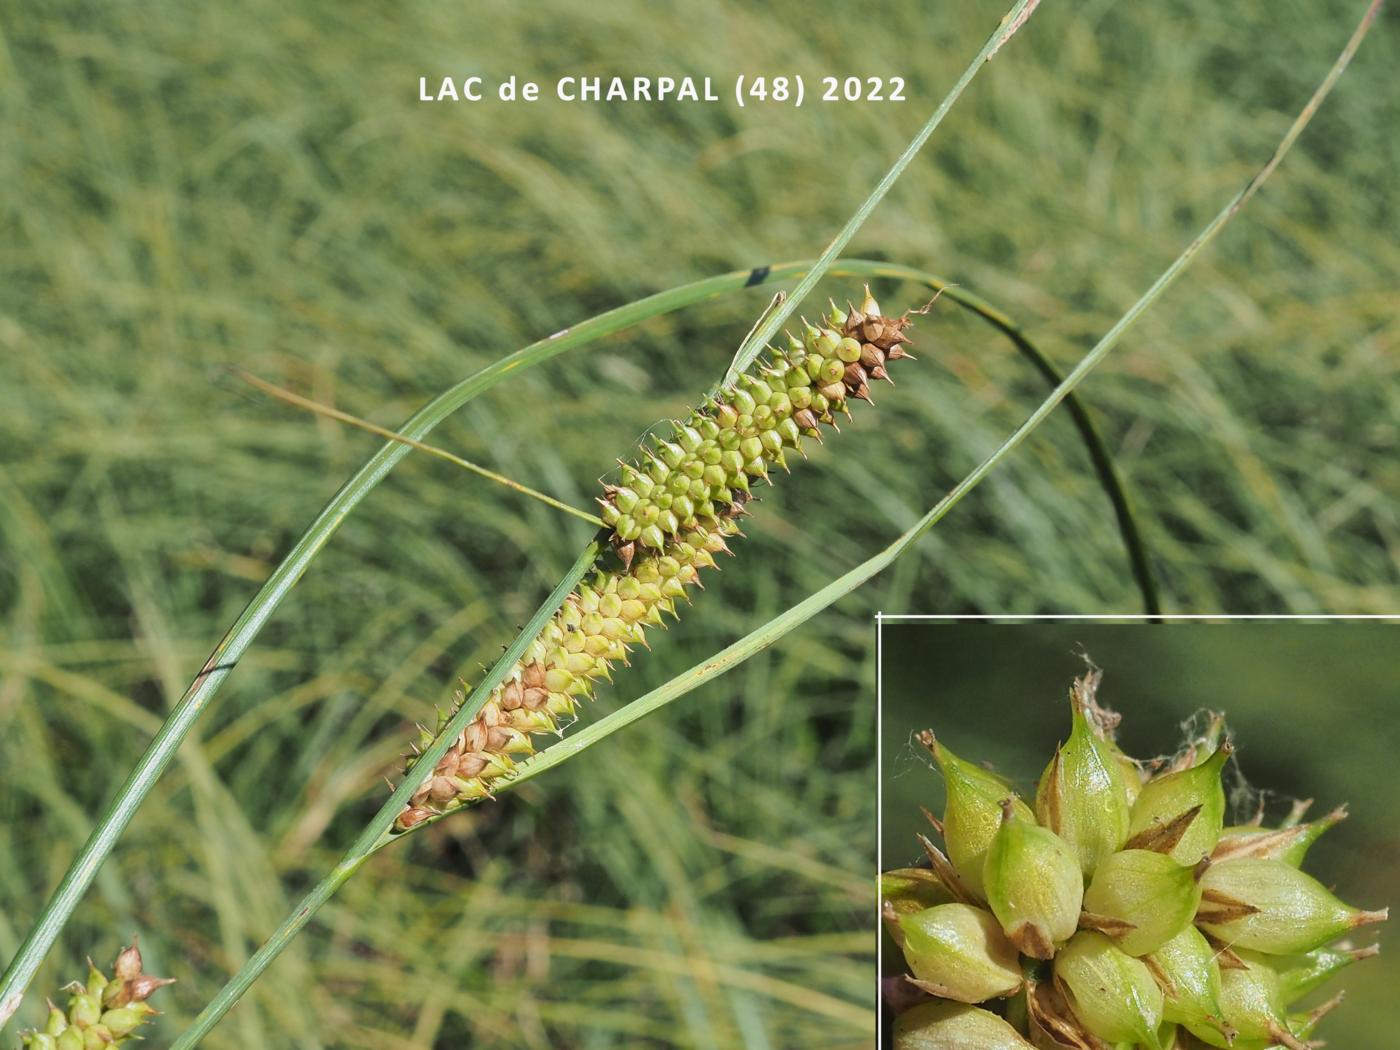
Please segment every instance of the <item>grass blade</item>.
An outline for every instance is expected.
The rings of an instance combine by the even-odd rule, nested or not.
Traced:
[[[1065,407],[1084,445],[1100,483],[1111,503],[1135,582],[1142,596],[1144,611],[1155,620],[1161,612],[1160,599],[1150,558],[1127,493],[1110,453],[1087,408],[1073,392],[1065,396]],[[926,272],[894,264],[877,264],[877,268],[864,275],[886,277],[926,285],[1001,331],[1047,381],[1053,390],[1064,380],[1056,367],[1013,319],[975,294]],[[843,273],[850,267],[862,265],[860,259],[835,263],[832,273]]]
[[[749,366],[825,274],[859,229],[920,151],[983,66],[1019,29],[1033,12],[1040,0],[1018,0],[1002,19],[998,26],[926,122],[875,187],[821,254],[793,291],[770,311],[736,354],[719,385],[729,384]]]
[[[234,369],[233,375],[269,396],[310,412],[360,429],[392,441],[400,442],[414,449],[444,460],[486,479],[539,501],[549,506],[601,528],[606,526],[602,519],[497,472],[465,459],[437,446],[415,440],[344,411],[303,396],[241,369]]]
[[[338,863],[285,918],[279,927],[205,1008],[171,1048],[181,1050],[195,1045],[218,1022],[322,906],[387,838],[394,821],[420,782],[441,759],[463,728],[474,718],[497,685],[596,560],[603,547],[600,541],[593,541],[584,551],[459,709],[443,733],[421,755],[422,776],[404,778]]]

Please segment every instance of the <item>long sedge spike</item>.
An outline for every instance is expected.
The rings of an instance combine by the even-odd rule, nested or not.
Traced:
[[[752,370],[705,399],[702,405],[681,419],[664,420],[645,435],[632,461],[617,459],[618,477],[601,484],[597,500],[613,552],[590,581],[575,590],[453,744],[459,768],[472,772],[455,788],[436,774],[416,791],[395,826],[403,832],[438,814],[493,796],[492,787],[511,775],[516,763],[533,753],[530,736],[561,732],[563,717],[575,717],[577,702],[591,696],[595,682],[612,680],[611,658],[628,667],[627,651],[610,647],[621,639],[649,650],[646,627],[665,626],[679,615],[677,598],[691,604],[701,570],[714,567],[714,554],[735,555],[728,541],[745,536],[737,521],[748,514],[752,482],[775,484],[773,466],[790,473],[789,450],[808,457],[801,438],[811,435],[823,444],[822,422],[839,431],[837,416],[851,416],[851,400],[869,400],[868,372],[855,363],[868,343],[885,363],[899,356],[911,316],[884,317],[868,295],[860,310],[840,311],[832,302],[816,326],[803,318],[799,334],[788,333]],[[493,734],[487,721],[515,710],[520,735]],[[664,586],[660,568],[678,560],[687,572]],[[515,758],[497,752],[508,745]]]

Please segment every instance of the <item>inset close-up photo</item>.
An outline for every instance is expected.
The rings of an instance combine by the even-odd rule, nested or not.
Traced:
[[[1326,1045],[1388,1046],[1399,965],[1380,949],[1388,939],[1388,905],[1400,898],[1400,838],[1394,826],[1400,791],[1390,769],[1400,736],[1383,715],[1400,697],[1396,626],[1388,624],[968,624],[894,619],[882,627],[881,1045],[899,1050],[1201,1050],[1295,1050]]]

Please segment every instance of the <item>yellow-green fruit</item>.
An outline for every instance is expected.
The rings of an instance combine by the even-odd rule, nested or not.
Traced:
[[[103,1012],[100,1022],[116,1037],[126,1036],[136,1030],[146,1019],[151,1010],[145,1003],[138,1003],[127,1006]]]
[[[898,1016],[894,1024],[894,1050],[1034,1050],[1033,1046],[1018,1034],[1007,1021],[984,1009],[960,1004],[929,1002],[911,1008]]]
[[[110,982],[90,958],[88,961],[89,971],[85,988],[88,994],[100,998],[108,988]]]
[[[1115,761],[1115,767],[1131,808],[1140,794],[1144,783],[1144,775],[1140,765],[1120,749],[1115,741],[1108,741],[1107,746]]]
[[[1346,809],[1340,808],[1315,821],[1277,828],[1248,825],[1225,828],[1211,857],[1218,861],[1233,859],[1277,859],[1300,868],[1309,849],[1325,833],[1346,818]]]
[[[1292,955],[1271,960],[1271,964],[1279,976],[1280,988],[1283,1004],[1289,1006],[1323,985],[1342,970],[1356,962],[1377,955],[1380,947],[1374,945],[1359,949],[1320,948],[1301,955]]]
[[[1006,934],[1020,952],[1038,959],[1051,959],[1057,946],[1073,935],[1078,925],[1084,889],[1078,857],[1060,837],[1018,812],[1013,800],[1003,800],[1003,820],[987,851],[982,877],[987,901]]]
[[[1195,814],[1169,854],[1179,863],[1189,866],[1210,855],[1219,840],[1223,828],[1225,801],[1221,777],[1224,765],[1232,751],[1228,743],[1219,748],[1203,762],[1198,765],[1149,780],[1142,788],[1131,810],[1130,839],[1168,826],[1194,809]]]
[[[483,706],[420,785],[395,823],[397,831],[407,830],[430,818],[490,796],[493,783],[512,774],[517,759],[534,753],[533,735],[556,733],[575,713],[580,698],[590,696],[596,683],[610,678],[613,663],[625,660],[633,647],[644,642],[647,627],[663,623],[663,615],[676,615],[676,604],[698,580],[701,570],[714,566],[714,555],[727,551],[727,538],[738,532],[736,521],[723,518],[712,526],[689,529],[661,550],[638,553],[625,568],[602,567],[570,594]],[[429,746],[445,728],[465,696],[459,692],[453,711],[440,712],[436,731],[422,727],[419,746]],[[415,756],[405,764],[410,771],[418,764]]]
[[[1344,904],[1317,880],[1281,860],[1243,859],[1213,865],[1202,879],[1203,894],[1196,921],[1208,932],[1230,946],[1276,954],[1292,954],[1310,951],[1361,925],[1386,920],[1388,911],[1363,911]]]
[[[834,307],[824,319],[830,327],[806,327],[804,342],[789,334],[784,348],[769,348],[769,355],[754,371],[740,375],[684,420],[672,423],[670,436],[655,439],[636,462],[623,465],[618,485],[608,485],[600,502],[604,521],[612,528],[612,542],[626,566],[642,549],[659,550],[684,529],[712,527],[752,482],[769,477],[769,465],[786,466],[785,451],[801,449],[802,434],[817,435],[817,423],[835,424],[835,413],[848,414],[849,399],[870,400],[869,381],[887,378],[886,365],[903,357],[909,317],[885,318],[868,291],[861,307],[843,311]]]
[[[1054,977],[1076,1017],[1090,1033],[1110,1043],[1143,1044],[1153,1050],[1162,1050],[1157,1033],[1163,1022],[1163,994],[1145,963],[1121,951],[1104,935],[1086,931],[1075,935],[1054,960]]]
[[[1164,997],[1163,1017],[1168,1021],[1180,1024],[1208,1025],[1216,1028],[1221,1017],[1220,993],[1221,975],[1215,951],[1197,928],[1188,926],[1144,960],[1162,988]]]
[[[100,1000],[95,996],[82,992],[73,996],[69,1002],[68,1014],[72,1025],[84,1028],[98,1023],[102,1013]]]
[[[118,955],[111,980],[90,961],[86,984],[73,983],[68,986],[72,993],[66,1013],[51,1005],[43,1031],[21,1033],[21,1043],[30,1050],[105,1050],[138,1038],[137,1029],[156,1012],[145,1000],[153,993],[173,981],[143,973],[141,954],[134,943]]]
[[[1161,1050],[1187,1050],[1186,1040],[1190,1038],[1189,1034],[1172,1022],[1164,1022],[1157,1032],[1159,1043]]]
[[[1021,987],[1022,977],[1015,950],[1003,934],[994,917],[986,911],[966,904],[949,903],[898,917],[898,922],[903,938],[904,955],[915,977],[927,985],[927,989],[940,997],[966,1003],[978,1003],[1012,994]]]
[[[1036,796],[1036,812],[1039,822],[1065,840],[1075,852],[1085,877],[1091,876],[1100,861],[1121,848],[1128,838],[1131,806],[1120,766],[1110,744],[1102,738],[1075,690],[1072,694],[1072,727],[1068,741],[1059,749],[1040,779]]]
[[[68,1027],[68,1020],[64,1013],[50,1001],[48,1015],[43,1033],[52,1036],[57,1036],[63,1033]]]
[[[893,869],[880,875],[880,899],[897,914],[909,914],[951,902],[952,898],[943,883],[926,868]]]
[[[944,777],[946,798],[943,820],[943,837],[955,871],[974,893],[985,897],[983,878],[986,854],[1002,823],[1002,800],[1012,796],[1015,813],[1024,820],[1034,824],[1034,814],[1015,794],[1007,781],[982,767],[961,759],[939,741],[930,738],[928,743]]]
[[[1167,855],[1145,850],[1131,849],[1112,854],[1100,864],[1084,894],[1083,910],[1093,915],[1118,920],[1127,927],[1120,932],[1109,930],[1122,950],[1133,956],[1141,956],[1154,952],[1190,925],[1201,899],[1201,888],[1198,881],[1203,866],[1185,867]]]
[[[1264,957],[1241,952],[1243,967],[1231,967],[1222,971],[1220,1000],[1223,1020],[1228,1027],[1226,1033],[1209,1026],[1188,1023],[1187,1027],[1195,1037],[1211,1046],[1236,1050],[1264,1050],[1280,1043],[1297,1045],[1287,1019],[1277,976]]]

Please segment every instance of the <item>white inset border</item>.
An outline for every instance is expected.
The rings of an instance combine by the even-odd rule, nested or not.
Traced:
[[[1400,614],[1188,614],[1184,613],[1134,614],[886,614],[878,610],[875,615],[876,627],[876,692],[877,806],[875,956],[877,968],[877,1046],[884,1030],[883,920],[880,910],[879,878],[883,855],[883,790],[884,778],[883,719],[883,627],[886,622],[915,621],[937,621],[956,623],[974,621],[1013,625],[1017,623],[1042,621],[1122,623],[1261,621],[1266,622],[1308,621],[1317,623],[1359,621],[1400,623]]]

